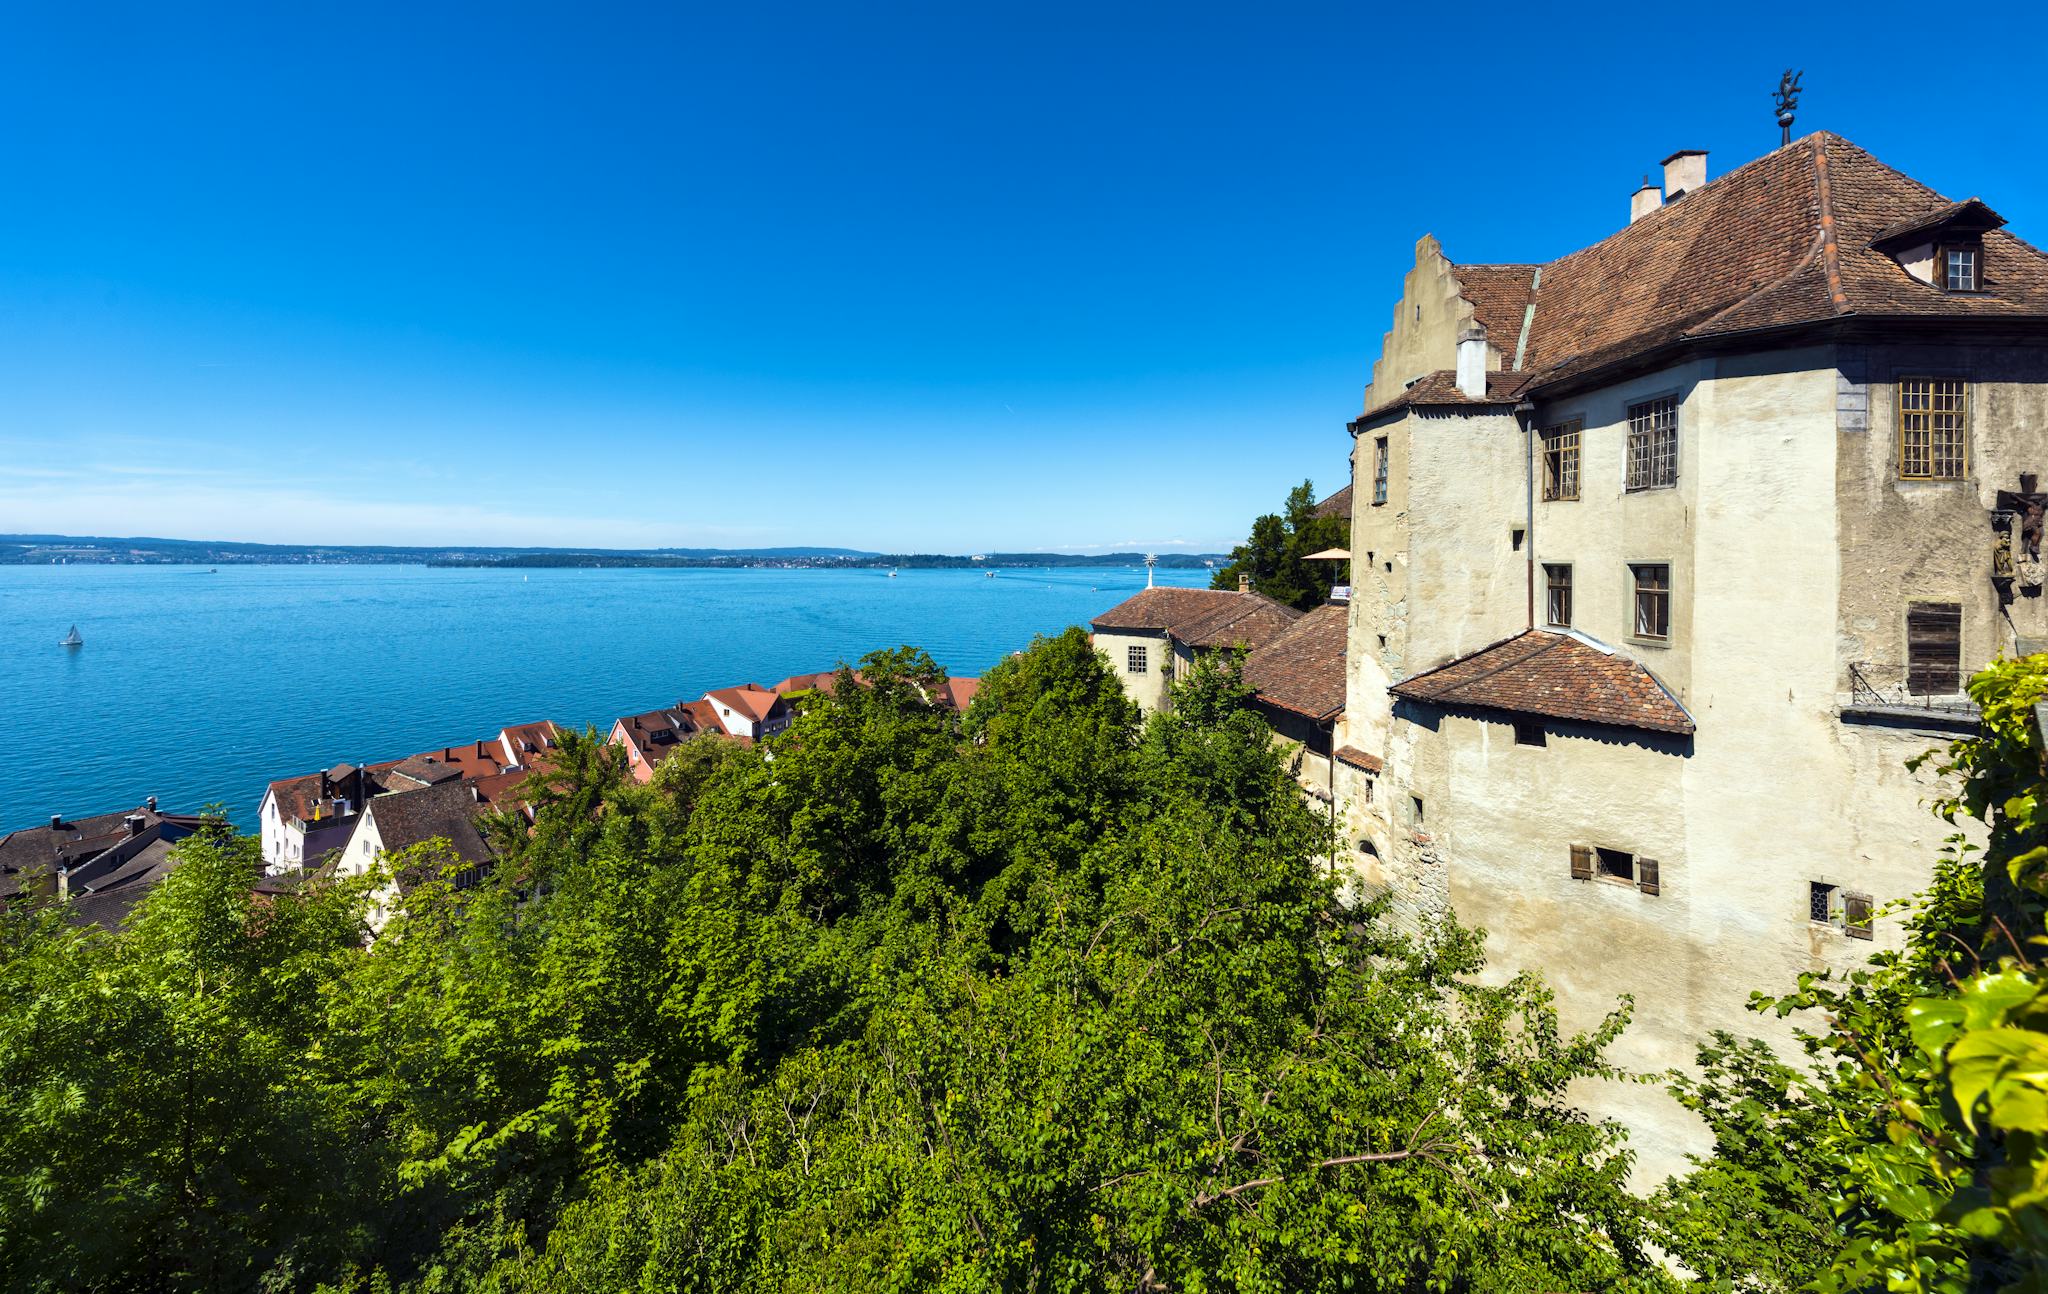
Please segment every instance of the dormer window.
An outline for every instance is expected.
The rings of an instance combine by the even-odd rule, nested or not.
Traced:
[[[1980,253],[1975,246],[1950,246],[1943,249],[1943,287],[1950,292],[1975,292],[1979,290],[1979,273]]]
[[[1978,199],[1972,198],[1893,224],[1871,240],[1869,247],[1890,257],[1911,277],[1938,290],[1950,293],[1976,293],[1985,291],[1983,257],[1984,235],[2004,226],[2005,220]]]

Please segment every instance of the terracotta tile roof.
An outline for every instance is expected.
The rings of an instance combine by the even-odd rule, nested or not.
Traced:
[[[1533,390],[1678,343],[1756,330],[1825,323],[1847,316],[1974,319],[2048,319],[2048,255],[1994,226],[1998,217],[1979,202],[1953,203],[1837,135],[1820,131],[1704,184],[1585,249],[1541,267],[1540,285],[1522,303],[1535,305],[1520,366]],[[1953,295],[1915,279],[1874,244],[1946,221],[1983,230],[1982,292]],[[1502,335],[1517,300],[1503,271],[1524,268],[1467,266],[1454,269],[1506,364],[1514,364],[1515,343]],[[1409,404],[1429,401],[1411,389]]]
[[[1091,620],[1091,627],[1099,631],[1140,630],[1164,631],[1194,648],[1242,645],[1254,649],[1270,641],[1300,617],[1300,613],[1259,594],[1220,590],[1154,587],[1142,591]]]
[[[766,720],[780,709],[786,708],[781,698],[775,691],[750,683],[706,692],[706,697],[748,716],[758,723]]]
[[[1695,730],[1692,718],[1650,671],[1631,658],[1573,631],[1530,630],[1398,683],[1389,689],[1397,697],[1443,705],[1481,708],[1677,734],[1690,734]]]
[[[559,744],[559,729],[552,721],[542,720],[508,727],[501,731],[499,741],[506,761],[515,764],[527,764]]]
[[[818,691],[830,695],[836,683],[836,669],[790,676],[774,684],[771,690],[785,697],[792,693],[800,691]]]
[[[1487,373],[1487,395],[1483,398],[1469,397],[1458,387],[1454,370],[1441,370],[1424,375],[1392,398],[1367,411],[1359,422],[1392,410],[1412,406],[1514,405],[1529,382],[1529,375],[1521,372],[1496,371]]]
[[[723,734],[713,718],[708,729],[702,720],[685,705],[680,703],[674,707],[627,716],[617,720],[612,731],[614,738],[624,740],[644,764],[651,768],[675,753],[685,741],[706,733]]]
[[[1345,745],[1338,748],[1335,753],[1337,759],[1341,762],[1370,773],[1377,774],[1383,770],[1383,760],[1354,746]]]
[[[1341,711],[1345,702],[1345,644],[1348,620],[1347,607],[1333,604],[1315,608],[1263,646],[1250,653],[1244,664],[1244,682],[1255,690],[1260,701],[1321,721]]]
[[[1313,514],[1318,517],[1339,517],[1349,522],[1352,513],[1353,488],[1348,484],[1317,504]]]
[[[1534,264],[1511,264],[1507,265],[1457,265],[1454,270],[1463,298],[1473,305],[1475,321],[1487,331],[1489,342],[1500,355],[1502,369],[1513,369],[1519,340],[1533,292],[1533,284],[1538,266]]]

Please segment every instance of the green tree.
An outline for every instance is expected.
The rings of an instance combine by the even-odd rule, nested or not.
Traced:
[[[1247,542],[1233,549],[1231,563],[1214,574],[1212,588],[1236,589],[1242,577],[1249,579],[1251,588],[1277,601],[1305,610],[1326,601],[1332,585],[1347,579],[1349,563],[1309,562],[1307,556],[1332,548],[1349,550],[1349,517],[1317,517],[1313,482],[1307,481],[1290,491],[1281,514],[1266,514],[1255,519]]]

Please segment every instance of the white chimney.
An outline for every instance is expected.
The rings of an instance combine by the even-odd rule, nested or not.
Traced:
[[[1456,383],[1461,393],[1470,399],[1484,399],[1486,392],[1486,364],[1487,334],[1483,328],[1474,327],[1462,331],[1458,337],[1456,353]]]
[[[1632,224],[1659,208],[1662,204],[1662,195],[1660,189],[1645,177],[1643,183],[1632,195],[1630,211],[1630,223]]]
[[[1662,161],[1664,181],[1663,201],[1670,202],[1685,194],[1701,187],[1706,183],[1706,151],[1686,149],[1676,152]]]

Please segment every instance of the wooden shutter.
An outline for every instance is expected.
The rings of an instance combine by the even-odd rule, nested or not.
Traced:
[[[1657,860],[1639,856],[1636,863],[1637,882],[1639,890],[1646,895],[1660,895],[1659,878],[1659,864]]]
[[[1574,845],[1571,849],[1571,878],[1584,880],[1592,878],[1594,867],[1594,849],[1588,846]]]
[[[1961,607],[1957,604],[1929,604],[1910,604],[1907,613],[1908,692],[1915,696],[1944,695],[1959,691],[1961,660]]]
[[[1874,938],[1873,901],[1868,895],[1848,894],[1843,896],[1844,912],[1844,932],[1851,937],[1868,940]]]

